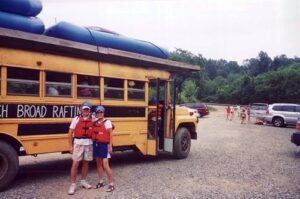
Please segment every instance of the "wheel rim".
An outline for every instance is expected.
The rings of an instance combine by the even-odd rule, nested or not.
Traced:
[[[189,140],[187,135],[183,135],[185,136],[182,136],[181,145],[182,151],[187,151],[189,147]]]
[[[7,161],[8,161],[6,157],[2,154],[0,154],[0,179],[2,179],[7,172],[8,170],[8,166]]]
[[[279,126],[281,126],[282,122],[280,121],[282,120],[276,119],[275,118],[274,125],[278,127]]]

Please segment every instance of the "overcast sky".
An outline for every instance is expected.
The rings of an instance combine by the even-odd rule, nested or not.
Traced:
[[[163,47],[170,51],[180,48],[191,52],[196,55],[201,54],[206,58],[218,59],[222,58],[227,60],[237,61],[241,64],[243,60],[250,58],[257,57],[259,51],[266,51],[271,58],[277,55],[285,54],[289,57],[300,56],[300,0],[42,0],[43,6],[42,12],[37,16],[44,21],[46,27],[56,24],[54,22],[65,21],[82,26],[97,26],[109,29],[129,37],[149,41],[155,44]]]

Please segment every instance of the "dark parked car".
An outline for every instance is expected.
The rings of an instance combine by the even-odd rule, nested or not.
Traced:
[[[187,103],[183,104],[183,105],[193,109],[196,109],[198,112],[201,118],[202,117],[206,115],[209,115],[209,111],[207,106],[203,103]]]
[[[300,146],[300,119],[299,119],[296,125],[296,132],[293,133],[291,137],[291,142],[297,145],[298,146]]]

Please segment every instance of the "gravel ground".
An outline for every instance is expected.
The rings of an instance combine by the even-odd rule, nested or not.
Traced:
[[[226,198],[300,198],[300,148],[290,143],[290,136],[295,127],[281,128],[276,128],[272,126],[261,126],[250,123],[241,125],[236,117],[233,121],[225,121],[225,107],[217,107],[219,111],[213,112],[207,117],[200,119],[198,130],[198,140],[192,142],[191,152],[187,159],[176,160],[166,154],[155,158],[145,157],[133,152],[114,153],[111,163],[116,186],[116,190],[112,193],[106,193],[105,189],[95,190],[85,190],[79,187],[74,196],[68,196],[67,192],[69,185],[69,169],[71,164],[70,155],[51,154],[34,157],[22,157],[20,161],[20,171],[12,187],[8,190],[0,193],[0,198],[52,198],[122,198],[126,199],[137,198]],[[95,184],[97,180],[95,166],[92,162],[88,181]]]

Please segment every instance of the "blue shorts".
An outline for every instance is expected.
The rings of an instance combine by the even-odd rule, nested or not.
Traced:
[[[104,159],[109,158],[111,157],[108,151],[109,151],[109,144],[103,143],[99,144],[101,143],[95,143],[94,141],[93,146],[93,155],[95,158],[99,158]]]

